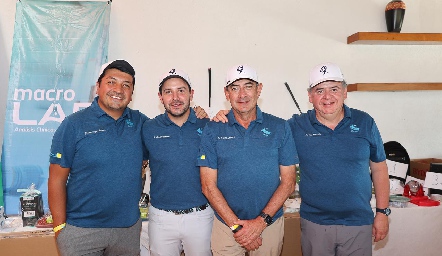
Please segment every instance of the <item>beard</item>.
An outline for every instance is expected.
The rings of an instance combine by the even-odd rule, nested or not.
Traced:
[[[121,110],[126,108],[128,104],[127,102],[126,104],[126,98],[124,94],[107,93],[108,98],[105,101],[105,103],[109,109],[117,110]],[[119,97],[121,99],[120,101],[116,100],[113,99],[114,95],[115,97]]]
[[[178,109],[174,108],[169,105],[167,108],[165,105],[166,110],[171,116],[176,117],[181,117],[185,115],[183,114],[186,114],[190,107],[190,102],[186,103],[182,102],[174,102],[171,104],[177,103],[182,104],[180,105],[184,107],[182,109]]]

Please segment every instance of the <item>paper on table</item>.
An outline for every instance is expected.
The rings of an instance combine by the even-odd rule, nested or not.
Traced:
[[[439,173],[427,172],[424,184],[425,184],[424,186],[429,188],[442,190],[442,173]]]
[[[404,179],[405,179],[408,168],[408,164],[406,164],[389,160],[387,158],[386,162],[388,167],[388,171],[389,175]]]

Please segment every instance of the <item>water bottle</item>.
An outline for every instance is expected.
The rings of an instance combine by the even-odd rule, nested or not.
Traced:
[[[147,220],[148,218],[148,211],[149,195],[145,193],[142,193],[141,197],[139,201],[140,216],[142,220]]]

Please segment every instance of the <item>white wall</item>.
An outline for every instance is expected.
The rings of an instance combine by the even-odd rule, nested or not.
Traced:
[[[158,77],[172,67],[184,68],[189,74],[195,90],[194,104],[208,108],[208,68],[212,67],[212,112],[229,107],[223,95],[222,89],[226,70],[233,65],[241,63],[248,64],[256,68],[264,87],[259,104],[264,111],[286,118],[298,112],[283,83],[288,81],[303,112],[312,107],[308,100],[306,90],[309,70],[317,64],[327,61],[339,63],[348,83],[379,82],[442,82],[442,45],[346,45],[347,36],[361,31],[386,32],[384,9],[389,0],[281,0],[277,1],[259,0],[227,0],[221,1],[187,0],[154,1],[142,0],[114,0],[112,4],[109,53],[109,59],[124,58],[133,64],[137,72],[137,81],[134,100],[131,106],[142,111],[152,118],[163,111],[157,96]],[[405,146],[411,158],[432,157],[442,158],[442,138],[439,134],[442,129],[442,91],[408,91],[404,92],[350,92],[346,102],[349,106],[366,111],[375,118],[385,142],[395,140]],[[1,0],[0,17],[0,135],[3,134],[6,95],[11,54],[16,0]],[[442,0],[405,0],[407,7],[402,32],[427,32],[442,33]]]

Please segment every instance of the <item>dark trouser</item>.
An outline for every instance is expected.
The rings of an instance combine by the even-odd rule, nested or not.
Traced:
[[[303,256],[372,256],[372,225],[356,226],[332,225],[320,225],[301,218],[301,243]]]
[[[73,256],[86,255],[90,256],[107,255],[117,255],[134,256],[139,255],[140,249],[141,220],[138,220],[133,226],[125,228],[83,228],[74,226],[67,224],[65,228],[61,230],[57,238],[57,243],[61,256]]]

